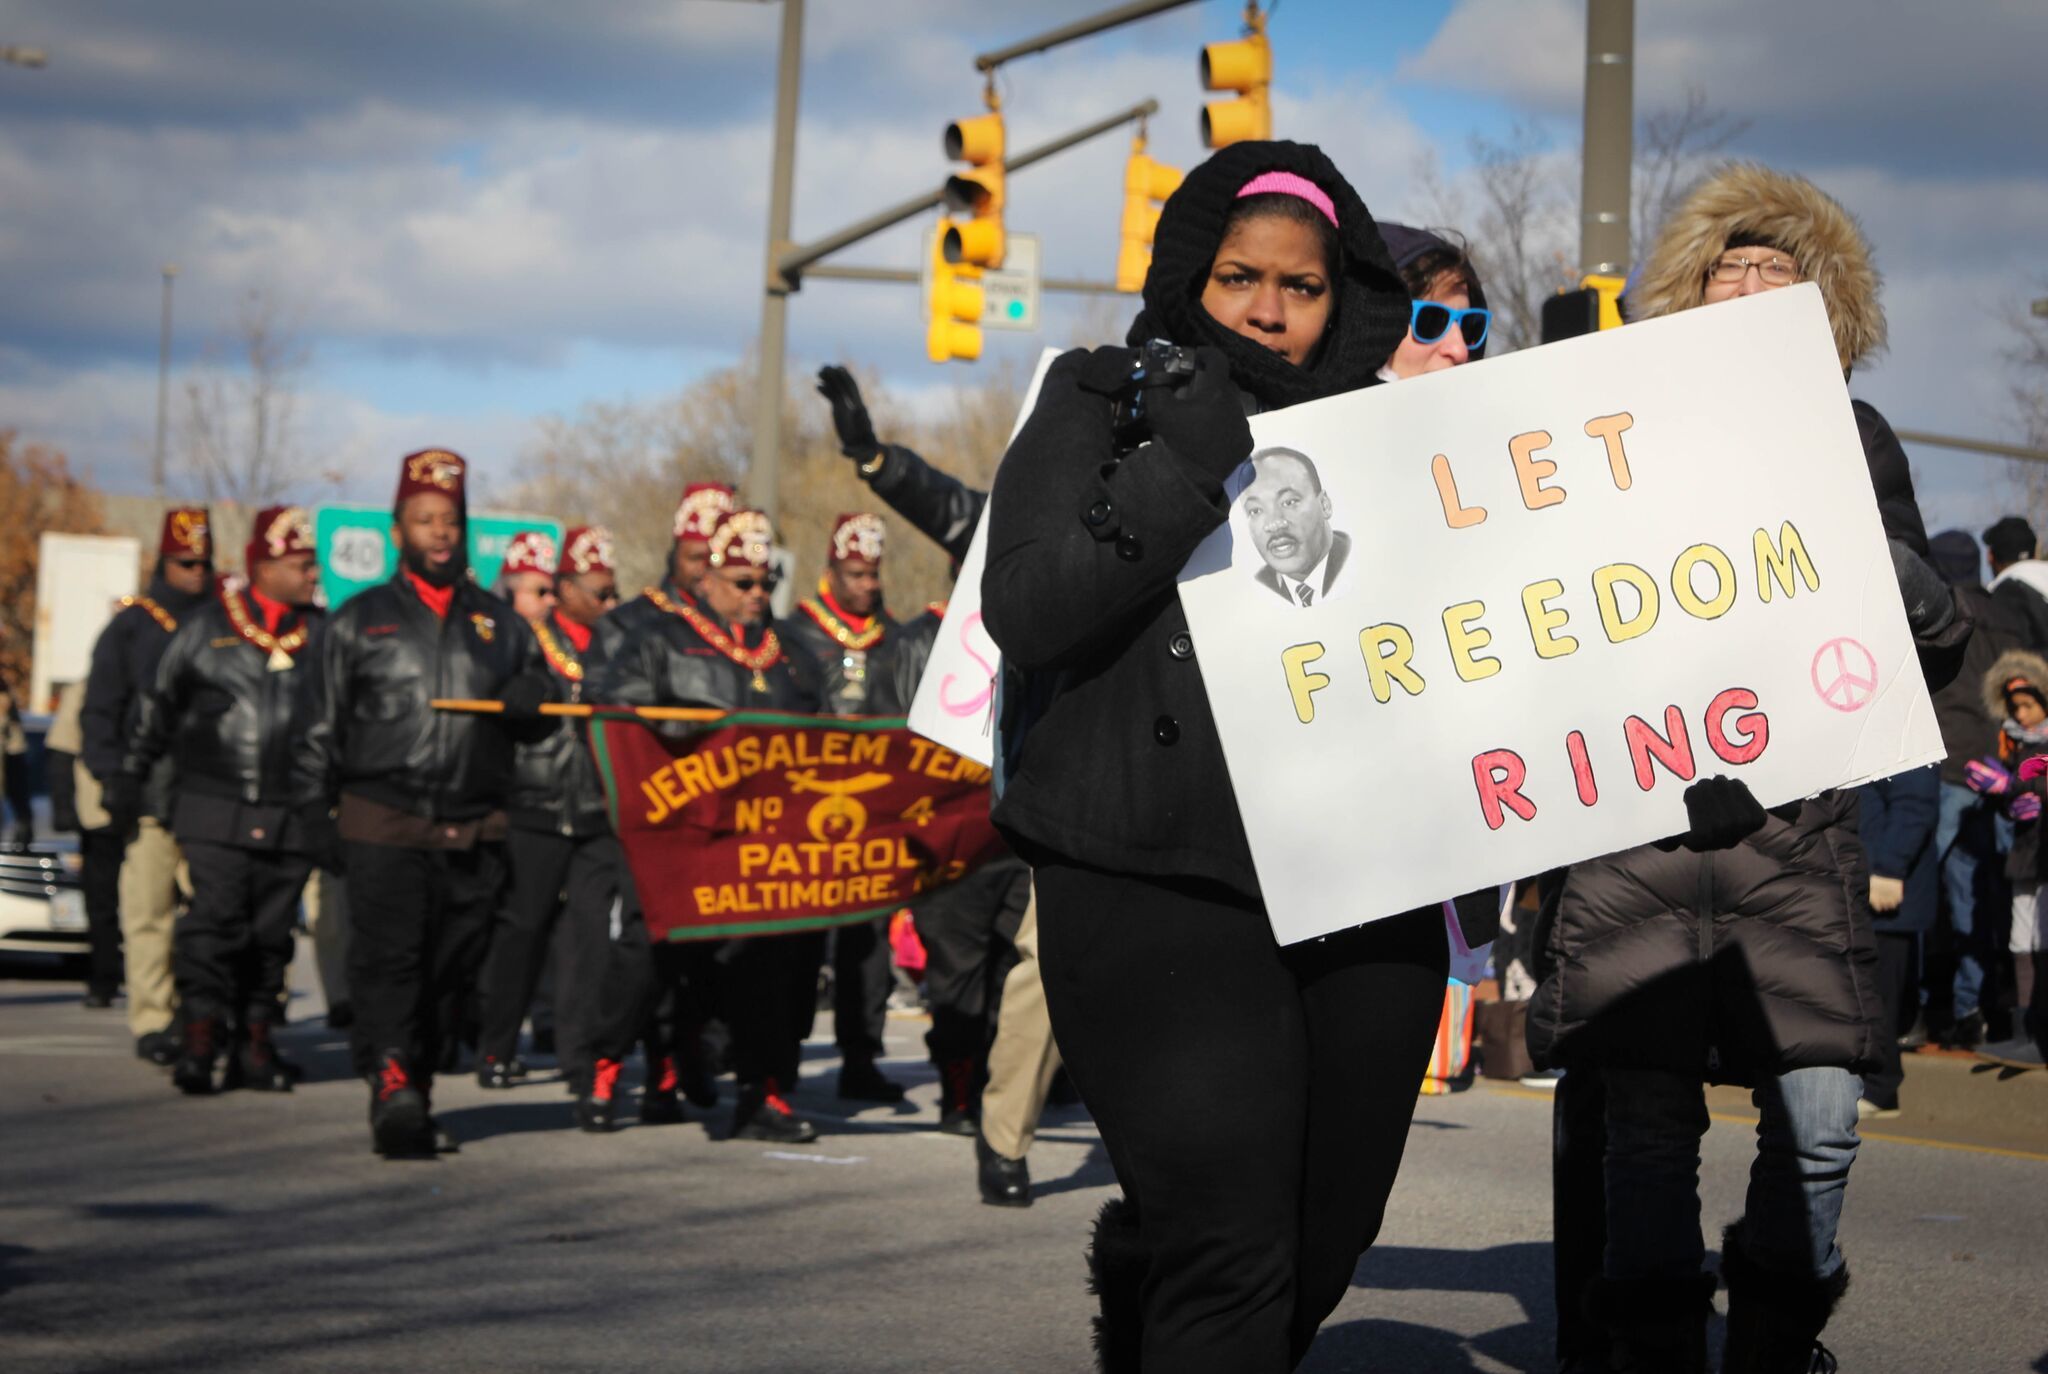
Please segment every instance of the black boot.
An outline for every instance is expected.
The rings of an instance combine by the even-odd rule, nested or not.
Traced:
[[[576,1118],[579,1129],[589,1133],[606,1133],[615,1130],[617,1083],[622,1067],[621,1060],[598,1058],[595,1063],[588,1089],[579,1097],[576,1108]]]
[[[651,1057],[648,1067],[648,1079],[641,1096],[639,1118],[642,1125],[673,1124],[682,1122],[686,1117],[679,1096],[680,1078],[674,1057],[669,1054]]]
[[[979,1189],[982,1201],[988,1205],[1011,1207],[1029,1207],[1032,1203],[1031,1181],[1027,1161],[1023,1159],[1010,1159],[995,1152],[977,1130],[976,1141]]]
[[[272,1024],[266,1020],[253,1020],[246,1026],[245,1037],[236,1046],[235,1061],[238,1085],[251,1090],[270,1092],[290,1092],[300,1075],[296,1067],[277,1053],[272,1034]]]
[[[737,1101],[731,1138],[785,1144],[809,1143],[817,1139],[817,1130],[813,1124],[797,1115],[793,1107],[782,1095],[777,1080],[769,1079],[758,1085],[742,1085]]]
[[[372,1096],[369,1113],[375,1151],[389,1158],[431,1158],[436,1152],[435,1135],[425,1095],[415,1082],[403,1054],[389,1050],[371,1077]]]
[[[837,1096],[844,1100],[894,1104],[904,1101],[905,1091],[902,1085],[888,1078],[879,1069],[871,1056],[848,1055],[838,1075]]]
[[[977,1066],[971,1058],[948,1061],[940,1065],[941,1111],[939,1130],[943,1133],[966,1137],[976,1137],[979,1130],[975,1085]]]
[[[486,1089],[499,1090],[511,1088],[518,1076],[514,1071],[514,1061],[486,1055],[480,1058],[477,1071],[478,1086]]]
[[[1833,1374],[1837,1361],[1817,1339],[1850,1283],[1846,1266],[1825,1279],[1765,1271],[1749,1255],[1744,1244],[1743,1221],[1738,1220],[1724,1231],[1721,1272],[1730,1294],[1722,1366],[1723,1374]]]
[[[1092,1322],[1094,1343],[1100,1374],[1139,1374],[1143,1323],[1141,1292],[1149,1261],[1140,1233],[1138,1209],[1120,1195],[1105,1202],[1096,1220],[1087,1257],[1090,1292],[1098,1298],[1100,1310]]]
[[[160,1067],[170,1067],[178,1060],[180,1053],[179,1039],[175,1030],[166,1030],[144,1033],[136,1039],[135,1048],[137,1057]]]
[[[1607,1331],[1610,1341],[1609,1371],[1613,1374],[1705,1374],[1707,1367],[1707,1329],[1717,1280],[1709,1273],[1682,1279],[1594,1279],[1588,1286],[1584,1301],[1585,1313]]]
[[[214,1075],[221,1027],[218,1018],[200,1015],[186,1024],[182,1048],[172,1070],[172,1084],[187,1095],[208,1095],[215,1091]]]

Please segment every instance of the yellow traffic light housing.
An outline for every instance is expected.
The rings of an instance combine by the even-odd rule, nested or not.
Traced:
[[[1127,292],[1140,291],[1151,260],[1153,239],[1162,208],[1156,203],[1165,201],[1180,186],[1185,174],[1146,155],[1147,137],[1141,127],[1133,142],[1126,168],[1120,244],[1115,277],[1116,290]]]
[[[948,256],[947,245],[964,227],[942,216],[933,240],[927,347],[928,358],[937,364],[957,359],[971,361],[978,359],[982,348],[982,332],[979,326],[984,307],[984,294],[980,283],[981,269]]]
[[[968,162],[969,169],[949,175],[941,198],[949,215],[967,217],[963,220],[942,221],[939,239],[940,251],[948,264],[966,264],[978,268],[1002,267],[1006,248],[1003,219],[1005,196],[1005,132],[997,94],[991,84],[984,96],[990,113],[957,121],[948,126],[943,140],[947,158]]]
[[[1243,39],[1206,45],[1201,55],[1201,77],[1205,90],[1238,92],[1237,99],[1206,103],[1201,118],[1204,146],[1217,149],[1242,141],[1271,139],[1272,127],[1269,88],[1272,75],[1271,49],[1266,34],[1266,20],[1254,0],[1247,0]]]

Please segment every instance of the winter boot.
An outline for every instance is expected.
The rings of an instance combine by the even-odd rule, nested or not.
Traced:
[[[758,1085],[742,1085],[736,1107],[731,1138],[783,1144],[801,1144],[816,1141],[818,1133],[813,1124],[797,1115],[793,1107],[781,1093],[778,1082],[771,1078]]]
[[[674,1055],[661,1055],[651,1058],[648,1067],[648,1079],[641,1095],[639,1117],[643,1125],[680,1123],[686,1118],[679,1097],[680,1079]]]
[[[425,1095],[416,1084],[402,1052],[387,1051],[370,1079],[372,1090],[370,1117],[374,1151],[389,1158],[431,1158],[436,1152],[436,1141]]]
[[[1588,1316],[1608,1332],[1610,1343],[1609,1369],[1615,1374],[1705,1374],[1707,1367],[1707,1329],[1717,1280],[1709,1273],[1678,1279],[1594,1279],[1587,1287],[1583,1306]]]
[[[290,1092],[300,1075],[296,1067],[277,1052],[272,1035],[273,1026],[268,1020],[252,1020],[246,1027],[245,1036],[236,1047],[235,1064],[239,1086],[255,1091],[272,1092]]]
[[[943,1133],[970,1138],[977,1136],[979,1131],[975,1084],[977,1066],[972,1059],[955,1059],[941,1064],[941,1118],[938,1129]]]
[[[576,1108],[576,1118],[579,1129],[589,1133],[606,1133],[615,1129],[617,1084],[623,1064],[619,1059],[600,1058],[595,1061],[588,1090],[579,1098]]]
[[[214,1075],[221,1029],[221,1022],[213,1016],[198,1016],[186,1024],[182,1048],[172,1068],[172,1082],[180,1091],[189,1095],[208,1095],[215,1091]]]
[[[890,1104],[901,1103],[906,1095],[902,1085],[886,1077],[880,1070],[871,1056],[848,1055],[839,1072],[836,1095],[843,1100]]]
[[[1086,1258],[1089,1271],[1089,1291],[1098,1298],[1100,1311],[1091,1324],[1100,1374],[1139,1374],[1143,1329],[1142,1288],[1150,1262],[1140,1233],[1138,1208],[1119,1195],[1106,1202],[1097,1217]]]
[[[708,1110],[718,1105],[717,1071],[713,1056],[707,1047],[703,1027],[693,1027],[683,1038],[681,1049],[673,1062],[673,1068],[678,1077],[677,1087],[689,1104],[703,1110]]]
[[[1846,1266],[1827,1278],[1769,1272],[1758,1266],[1745,1249],[1742,1219],[1724,1231],[1721,1272],[1730,1294],[1722,1366],[1723,1374],[1834,1374],[1837,1361],[1818,1339],[1850,1282]]]

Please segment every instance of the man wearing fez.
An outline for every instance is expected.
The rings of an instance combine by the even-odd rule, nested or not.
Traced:
[[[652,977],[646,935],[634,903],[618,902],[623,919],[616,937],[611,928],[621,862],[592,755],[577,724],[565,718],[542,738],[519,745],[509,817],[511,886],[493,927],[483,980],[480,1082],[487,1087],[509,1087],[519,1031],[552,940],[556,957],[556,1033],[560,1062],[578,1096],[577,1123],[586,1131],[608,1131],[614,1126],[616,1086],[623,1060],[638,1033]],[[550,613],[529,623],[562,700],[585,700],[586,660],[596,623],[617,600],[612,537],[594,525],[570,530],[554,578]]]
[[[537,643],[506,603],[479,588],[467,573],[465,461],[447,450],[428,449],[404,458],[394,509],[393,535],[401,567],[390,581],[359,593],[332,616],[311,687],[310,721],[294,753],[294,791],[304,822],[319,834],[332,814],[339,862],[347,883],[353,1063],[370,1083],[373,1147],[389,1156],[413,1156],[456,1147],[430,1116],[431,1085],[476,977],[503,876],[515,744],[543,735],[553,725],[538,714],[552,689]],[[428,703],[434,697],[501,701],[502,714],[436,711]]]
[[[773,530],[765,513],[742,509],[723,516],[707,541],[707,569],[694,591],[649,589],[643,599],[660,613],[610,653],[591,691],[593,701],[631,705],[817,713],[820,695],[811,663],[787,656],[770,620]],[[815,1126],[798,1116],[787,1095],[797,1084],[802,1042],[810,1021],[823,940],[821,931],[741,938],[694,948],[693,972],[709,961],[719,965],[716,1001],[732,1033],[732,1050],[739,1091],[732,1138],[802,1144],[816,1138]]]
[[[884,521],[872,512],[840,514],[830,534],[826,566],[814,598],[805,598],[779,630],[790,651],[808,658],[817,669],[826,714],[872,715],[869,660],[898,629],[883,607],[881,568],[887,533]],[[891,1103],[903,1101],[905,1089],[882,1074],[875,1061],[883,1053],[888,999],[893,983],[885,919],[839,927],[833,931],[835,1033],[842,1060],[837,1093],[842,1099]]]
[[[272,1030],[284,1020],[285,974],[294,953],[293,927],[311,866],[311,837],[290,806],[290,746],[306,720],[305,665],[317,662],[323,617],[313,604],[320,579],[312,526],[301,506],[272,506],[258,513],[245,551],[246,589],[221,588],[217,597],[188,613],[168,643],[150,689],[141,695],[123,773],[139,780],[167,756],[175,768],[177,787],[170,824],[191,876],[192,902],[176,923],[171,963],[185,1031],[172,1082],[188,1095],[214,1092],[216,1060],[232,1042],[223,1086],[289,1092],[297,1073],[276,1051]]]
[[[687,948],[663,944],[653,947],[652,962],[656,985],[652,1024],[648,1028],[647,1090],[639,1111],[643,1122],[681,1120],[679,1094],[706,1110],[717,1103],[716,1077],[704,1051],[704,1028],[710,1016],[711,988],[715,967]],[[615,607],[599,620],[585,662],[587,683],[599,680],[603,664],[628,640],[641,638],[670,615],[663,605],[692,598],[709,567],[710,537],[721,520],[735,509],[733,486],[701,481],[687,483],[672,518],[673,541],[662,583]],[[632,896],[631,880],[621,860],[617,878],[623,895]],[[623,904],[638,915],[636,898]],[[585,693],[594,702],[608,700]]]
[[[545,620],[554,608],[557,553],[554,538],[542,530],[527,530],[516,533],[507,546],[493,591],[512,606],[519,618],[529,623]]]
[[[145,779],[123,771],[141,697],[154,681],[158,664],[180,622],[206,603],[212,588],[213,552],[207,509],[175,506],[163,516],[157,561],[146,592],[125,598],[94,646],[81,715],[83,763],[104,789],[103,804],[122,843],[119,896],[129,1020],[138,1056],[167,1067],[178,1055],[173,1020],[172,932],[177,902],[178,850],[169,828],[173,779],[171,759],[163,758]]]

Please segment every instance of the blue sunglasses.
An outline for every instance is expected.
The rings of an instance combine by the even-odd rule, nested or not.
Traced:
[[[1482,308],[1455,309],[1433,301],[1417,300],[1412,303],[1410,333],[1417,343],[1425,345],[1436,344],[1454,324],[1458,325],[1467,348],[1476,349],[1484,343],[1490,328],[1490,311]]]

